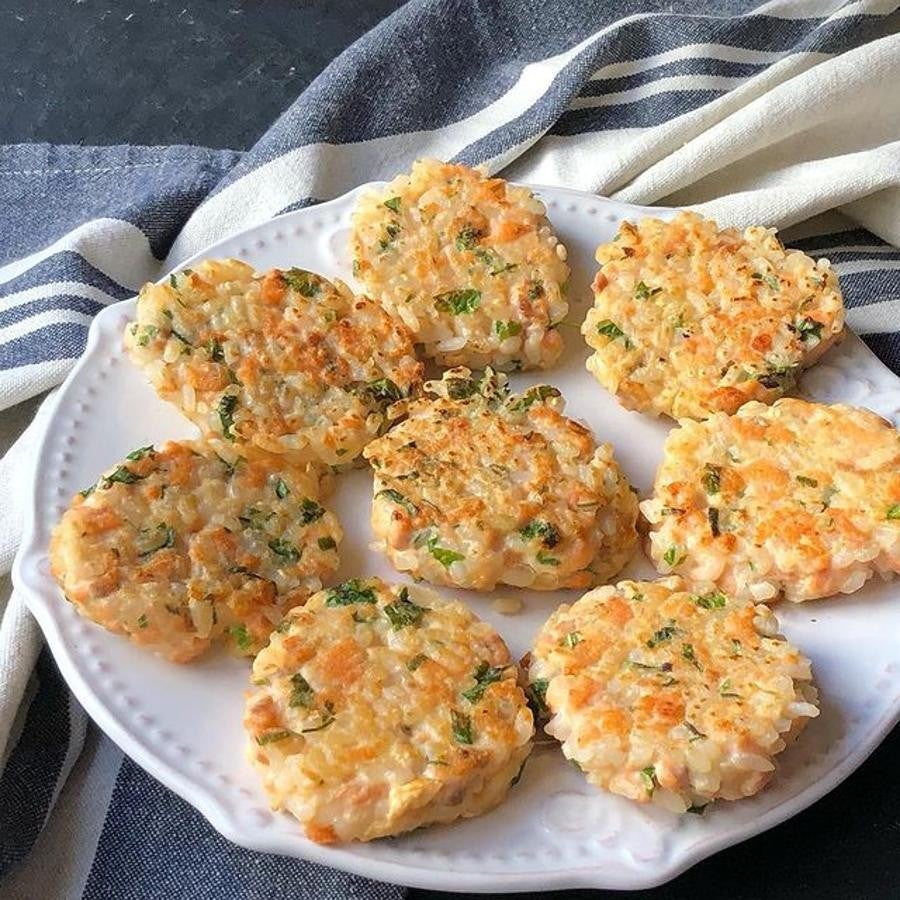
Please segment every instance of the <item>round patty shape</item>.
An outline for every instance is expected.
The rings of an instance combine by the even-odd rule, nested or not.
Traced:
[[[438,584],[491,591],[498,583],[544,590],[590,587],[616,574],[630,558],[636,545],[637,501],[608,444],[597,445],[589,430],[562,414],[564,402],[558,389],[543,385],[510,396],[506,377],[487,370],[480,379],[463,367],[446,372],[442,380],[425,383],[432,396],[410,403],[407,419],[368,446],[364,455],[374,469],[373,530],[382,549],[397,569]]]
[[[336,517],[319,504],[319,480],[280,457],[256,451],[243,457],[228,443],[170,442],[158,448],[144,447],[136,450],[75,498],[54,531],[50,549],[52,571],[69,601],[88,619],[176,662],[187,662],[204,652],[215,639],[223,639],[237,655],[252,655],[263,646],[285,610],[305,601],[338,566],[338,545],[343,535]]]
[[[624,221],[613,242],[598,247],[596,257],[601,266],[593,284],[595,301],[581,329],[593,352],[586,368],[629,409],[702,419],[716,411],[735,412],[746,400],[771,403],[791,388],[800,369],[811,365],[844,334],[844,309],[837,277],[826,259],[815,261],[798,250],[785,250],[772,228],[718,229],[715,222],[685,211],[669,221],[648,218],[635,225]]]
[[[778,622],[767,607],[736,601],[716,590],[691,589],[678,577],[649,582],[625,581],[593,590],[572,605],[558,607],[538,634],[531,657],[529,693],[552,714],[544,729],[561,741],[564,756],[576,763],[593,785],[644,803],[650,801],[676,812],[693,811],[718,798],[735,800],[756,794],[775,773],[773,760],[818,712],[816,691],[811,684],[810,662],[778,633]]]
[[[469,168],[430,160],[416,161],[410,174],[399,176],[387,186],[360,196],[353,218],[352,244],[355,274],[373,297],[408,327],[428,355],[444,365],[514,369],[548,368],[557,361],[564,345],[555,326],[567,316],[566,285],[569,276],[565,247],[559,242],[545,214],[545,207],[529,190]]]
[[[534,721],[504,642],[494,630],[458,602],[445,602],[427,588],[389,585],[377,579],[353,580],[313,596],[304,607],[293,609],[271,642],[255,659],[244,721],[251,738],[249,754],[274,808],[288,810],[303,824],[307,837],[320,843],[373,839],[430,824],[479,815],[501,802],[530,752]]]
[[[277,270],[259,274],[238,259],[208,260],[172,276],[164,283],[145,285],[137,301],[137,321],[126,328],[125,344],[133,360],[142,367],[161,397],[173,403],[205,433],[289,456],[296,461],[318,460],[333,465],[348,463],[358,456],[364,445],[386,427],[390,405],[408,395],[420,383],[422,372],[408,331],[369,299],[354,296],[345,285],[301,269]]]
[[[872,412],[843,405],[826,405],[784,398],[771,407],[749,402],[734,417],[721,413],[700,424],[685,420],[668,435],[652,498],[640,504],[644,516],[650,524],[649,552],[661,573],[675,572],[691,580],[714,581],[730,594],[760,602],[782,595],[795,602],[856,591],[876,572],[886,579],[900,570],[900,436],[891,425]]]

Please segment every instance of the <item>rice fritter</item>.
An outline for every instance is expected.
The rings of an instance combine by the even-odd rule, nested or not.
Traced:
[[[900,435],[890,424],[870,411],[842,405],[827,405],[783,398],[770,407],[750,402],[732,416],[720,413],[701,423],[683,420],[667,439],[652,498],[640,506],[650,524],[649,551],[660,572],[675,572],[692,580],[714,581],[729,594],[761,602],[783,594],[788,600],[801,601],[858,590],[876,572],[886,579],[900,570]]]
[[[284,458],[258,452],[242,456],[225,443],[170,442],[158,447],[140,447],[74,498],[53,533],[50,550],[51,569],[69,601],[88,619],[176,662],[186,662],[203,653],[215,639],[223,639],[238,655],[252,655],[263,646],[285,610],[304,602],[338,566],[338,546],[343,534],[336,517],[319,503],[319,483],[311,474],[285,463]]]
[[[363,446],[386,428],[392,404],[406,397],[421,382],[422,370],[407,329],[387,315],[377,303],[353,295],[344,284],[301,269],[272,270],[260,275],[239,259],[207,260],[172,276],[165,283],[144,285],[137,302],[137,320],[126,329],[125,344],[133,360],[142,367],[161,397],[173,403],[207,434],[254,446],[301,461],[316,460],[333,465],[348,463],[358,456]]]
[[[598,247],[596,257],[601,267],[593,284],[595,300],[581,331],[593,352],[587,362],[588,371],[627,408],[678,417],[704,418],[717,411],[734,412],[748,399],[770,403],[791,389],[800,370],[809,366],[844,335],[844,307],[836,275],[825,258],[815,261],[799,250],[785,250],[772,228],[718,229],[715,222],[685,211],[669,221],[647,218],[636,225],[624,221],[613,242]]]
[[[292,610],[270,644],[255,659],[244,724],[251,737],[249,754],[274,808],[287,810],[301,822],[309,839],[322,843],[379,838],[430,824],[479,815],[501,803],[530,753],[534,721],[502,638],[459,602],[445,602],[430,590],[416,586],[389,585],[377,579],[353,580],[314,595],[304,607]]]
[[[491,366],[504,370],[546,368],[556,363],[564,344],[555,326],[568,314],[566,251],[547,220],[543,204],[528,190],[470,168],[427,159],[417,161],[408,175],[400,175],[384,188],[361,195],[354,213],[352,239],[355,276],[364,284],[367,292],[407,326],[428,355],[443,365]]]
[[[564,402],[558,390],[544,384],[510,396],[506,376],[487,370],[480,379],[462,367],[445,372],[442,380],[425,383],[431,396],[409,403],[408,418],[368,446],[364,454],[374,470],[374,496],[371,524],[379,546],[396,569],[438,584],[491,591],[499,583],[541,590],[590,587],[616,574],[630,558],[636,544],[637,501],[608,444],[597,445],[588,429],[563,415]]]
[[[677,812],[697,811],[712,800],[748,797],[762,789],[776,771],[773,760],[819,712],[808,659],[778,634],[778,622],[767,607],[735,600],[718,590],[691,588],[677,576],[650,582],[625,581],[591,591],[574,604],[558,607],[538,634],[531,656],[529,693],[551,713],[545,730],[561,742],[564,755],[578,766],[593,785],[642,803],[652,802]]]

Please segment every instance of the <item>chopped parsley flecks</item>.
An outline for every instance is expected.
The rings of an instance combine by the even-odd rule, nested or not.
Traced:
[[[556,567],[560,565],[560,560],[552,555],[547,553],[540,549],[535,556],[537,562],[542,565]]]
[[[818,487],[818,480],[801,475],[796,476],[796,481],[805,486],[812,487]]]
[[[120,465],[111,473],[101,478],[99,484],[102,489],[109,489],[113,483],[132,484],[146,477],[133,472],[124,465]]]
[[[681,654],[684,659],[694,665],[698,670],[702,670],[702,667],[699,661],[696,657],[693,645],[689,643],[683,643]]]
[[[583,639],[579,631],[573,631],[568,633],[567,633],[560,643],[561,645],[571,649],[575,647],[584,640]]]
[[[474,379],[454,378],[450,378],[445,381],[448,398],[455,400],[461,400],[466,399],[480,393],[478,384]]]
[[[709,507],[707,510],[708,523],[713,537],[718,537],[721,533],[719,521],[719,509],[714,507]]]
[[[385,236],[379,242],[379,247],[382,252],[386,252],[391,246],[401,231],[400,222],[392,221],[385,226]]]
[[[217,411],[222,430],[223,436],[228,440],[233,442],[236,438],[234,431],[234,412],[238,404],[238,396],[231,394],[227,394],[222,396],[218,404]]]
[[[320,537],[317,542],[320,550],[327,551],[336,549],[337,545],[335,539],[329,535],[324,537]]]
[[[734,691],[730,679],[725,678],[721,683],[719,687],[719,695],[726,698],[738,698],[740,695]]]
[[[886,520],[896,520],[900,519],[900,503],[895,503],[888,508],[886,514]]]
[[[652,796],[658,784],[655,768],[653,766],[649,766],[642,769],[640,773],[641,780],[648,795]]]
[[[525,691],[529,704],[532,708],[535,718],[540,719],[546,717],[549,712],[546,701],[546,694],[548,686],[548,679],[536,679],[528,684]]]
[[[269,549],[274,553],[289,562],[295,563],[299,561],[301,556],[301,551],[292,543],[282,538],[277,538],[268,542]]]
[[[293,736],[293,732],[285,729],[267,732],[256,737],[257,744],[262,746],[289,738]]]
[[[494,320],[494,332],[502,342],[513,336],[520,334],[522,330],[521,323],[514,321],[506,321]]]
[[[476,289],[466,289],[447,292],[434,297],[435,308],[439,311],[446,312],[456,315],[472,313],[480,306],[481,298],[481,292]]]
[[[136,342],[139,347],[146,347],[149,343],[158,333],[158,327],[154,325],[148,325],[140,326],[133,324],[131,332],[134,337]]]
[[[251,528],[255,530],[264,530],[267,522],[275,516],[274,512],[261,510],[255,507],[251,507],[244,511],[244,513],[238,517],[239,522],[245,527]]]
[[[324,515],[325,511],[323,507],[310,498],[304,497],[300,502],[300,513],[299,520],[301,524],[307,525],[318,520]]]
[[[707,737],[707,735],[699,731],[694,725],[687,721],[684,721],[684,725],[691,735],[688,742],[694,742],[697,740],[703,739]]]
[[[662,291],[661,287],[651,288],[642,281],[639,281],[635,288],[634,295],[636,299],[645,300]]]
[[[823,324],[812,318],[807,317],[798,321],[794,327],[801,340],[806,341],[813,340],[820,341],[822,334]]]
[[[751,276],[754,280],[764,282],[774,291],[780,290],[780,282],[778,278],[770,274],[764,275],[758,272],[754,272]]]
[[[543,545],[548,548],[553,548],[560,542],[560,535],[558,529],[552,524],[548,522],[540,520],[532,520],[523,527],[519,532],[524,539],[531,540],[539,537]]]
[[[678,628],[672,623],[659,629],[654,633],[652,637],[645,642],[647,647],[652,649],[663,643],[670,641],[678,632]]]
[[[236,645],[241,650],[248,650],[252,645],[252,640],[245,625],[243,624],[238,624],[230,626],[226,630]]]
[[[557,389],[548,385],[538,385],[526,391],[510,405],[510,411],[519,412],[529,409],[536,402],[542,402],[548,399],[561,396],[561,392]]]
[[[372,401],[380,406],[385,407],[402,399],[403,395],[399,387],[390,378],[381,378],[373,381],[367,384],[362,387],[362,393]]]
[[[153,445],[149,445],[144,447],[138,448],[132,451],[126,455],[126,459],[130,461],[138,461],[148,456],[155,456],[155,451]]]
[[[426,541],[426,546],[431,555],[442,565],[447,569],[455,562],[463,560],[465,556],[455,551],[437,546],[437,537],[431,537]]]
[[[706,493],[711,494],[716,494],[720,492],[721,486],[721,467],[710,464],[706,464],[701,478],[701,482]]]
[[[298,268],[292,268],[282,273],[282,278],[287,285],[298,293],[308,298],[312,298],[321,291],[321,286],[318,278],[314,273]]]
[[[618,340],[622,340],[626,349],[631,349],[633,344],[629,337],[626,335],[618,325],[609,319],[605,319],[598,323],[596,329],[598,333],[607,336],[613,341]]]
[[[224,351],[221,343],[216,338],[211,338],[203,344],[203,348],[207,353],[212,362],[221,363],[225,361]]]
[[[699,606],[706,609],[720,609],[725,607],[727,600],[726,595],[719,590],[715,590],[703,595],[692,595],[691,599]]]
[[[481,700],[489,685],[498,682],[501,678],[505,667],[491,667],[487,661],[482,660],[476,668],[473,674],[475,684],[466,690],[461,692],[461,695],[470,702],[474,704]]]
[[[456,248],[461,251],[473,250],[478,243],[483,234],[480,230],[471,226],[465,226],[457,235],[455,242]]]
[[[385,605],[384,610],[385,614],[391,623],[393,630],[397,631],[405,627],[418,625],[427,609],[410,600],[408,590],[404,586],[401,590],[397,600]]]
[[[393,212],[399,214],[400,210],[401,203],[401,199],[399,196],[395,196],[384,201],[383,206],[387,208]]]
[[[421,665],[429,659],[425,654],[419,653],[408,660],[406,664],[407,669],[412,672],[416,671]]]
[[[414,504],[398,491],[394,489],[388,488],[375,493],[376,498],[384,496],[391,501],[405,510],[411,515],[414,515],[419,511],[415,504]]]
[[[175,545],[176,533],[174,528],[164,523],[160,523],[152,531],[149,529],[142,529],[141,533],[146,537],[146,543],[140,551],[140,557],[145,558],[160,550],[173,547]]]
[[[677,546],[673,545],[666,550],[663,556],[663,561],[671,568],[675,567],[685,560],[686,556]]]
[[[313,705],[315,697],[314,691],[302,674],[298,672],[291,677],[291,693],[288,706],[308,708]]]
[[[283,479],[279,477],[276,482],[274,489],[275,495],[280,499],[284,499],[291,493],[290,489]]]
[[[330,725],[335,720],[334,709],[331,701],[324,702],[324,708],[320,713],[321,720],[319,724],[311,727],[301,729],[299,733],[304,734],[316,732],[322,730]]]
[[[736,639],[731,639],[731,657],[738,657],[742,655],[742,644],[740,640]]]
[[[329,590],[326,599],[325,605],[329,607],[344,606],[359,603],[376,603],[375,589],[366,586],[360,579],[351,579]]]
[[[143,629],[147,627],[149,623],[148,618],[146,614],[142,614],[137,620],[137,624],[140,629]]]
[[[468,745],[473,745],[473,734],[471,717],[452,708],[451,713],[451,724],[453,736],[457,743]]]

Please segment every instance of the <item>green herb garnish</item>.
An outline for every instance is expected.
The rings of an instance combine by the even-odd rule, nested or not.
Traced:
[[[654,766],[648,766],[641,770],[640,776],[648,795],[652,796],[658,784]]]
[[[447,569],[455,562],[465,559],[465,556],[455,551],[437,546],[437,537],[432,537],[427,540],[426,546],[428,550],[435,559]]]
[[[472,313],[480,306],[481,298],[481,291],[474,289],[467,289],[448,292],[435,296],[434,301],[435,308],[442,312],[448,312],[454,315]]]
[[[571,649],[581,643],[583,639],[579,631],[573,631],[566,634],[562,640],[561,645]]]
[[[427,610],[409,599],[408,589],[403,587],[397,600],[384,606],[385,614],[391,623],[393,630],[397,631],[405,627],[418,625]]]
[[[301,729],[300,733],[304,734],[316,732],[322,730],[331,724],[335,720],[335,716],[333,712],[333,705],[331,701],[326,701],[324,705],[324,711],[320,711],[321,720],[320,724],[312,727]]]
[[[282,279],[288,286],[303,296],[309,298],[313,297],[321,291],[321,286],[316,275],[308,271],[297,268],[292,268],[282,273]]]
[[[532,520],[523,527],[519,532],[524,539],[531,540],[539,536],[543,545],[549,548],[555,547],[560,542],[560,535],[558,529],[552,524],[548,522],[540,520]]]
[[[740,695],[732,690],[732,685],[730,679],[724,679],[720,685],[719,690],[720,696],[727,698],[738,698]]]
[[[684,643],[682,646],[682,650],[681,654],[683,658],[695,666],[698,670],[702,670],[702,666],[696,657],[693,645],[689,643]]]
[[[889,507],[886,513],[886,520],[895,520],[900,519],[900,503],[895,503]]]
[[[240,650],[248,650],[252,645],[252,640],[244,624],[238,624],[228,627],[226,630]]]
[[[278,730],[276,731],[272,731],[256,737],[257,743],[262,746],[289,738],[293,736],[293,732],[286,730]]]
[[[549,711],[546,702],[546,694],[548,686],[548,679],[536,679],[528,684],[525,691],[527,698],[536,718],[540,719],[546,716]]]
[[[538,385],[528,390],[510,404],[510,411],[519,412],[529,409],[535,402],[542,402],[548,399],[562,396],[559,390],[548,385]]]
[[[721,467],[709,464],[705,464],[704,471],[701,480],[703,486],[706,493],[711,494],[719,493],[721,486]]]
[[[299,562],[301,553],[294,544],[282,538],[277,538],[268,542],[268,547],[272,552],[290,562]]]
[[[155,455],[155,451],[153,445],[149,445],[144,447],[138,448],[132,451],[126,455],[126,459],[132,461],[138,461],[146,457]]]
[[[795,479],[801,484],[810,487],[817,487],[819,482],[815,479],[807,477],[808,476],[798,475]]]
[[[414,515],[418,512],[418,508],[410,501],[399,492],[397,490],[388,488],[380,491],[376,493],[375,498],[384,496],[407,511],[410,515]]]
[[[713,537],[717,537],[721,534],[719,522],[719,510],[714,507],[709,507],[707,510],[707,515],[710,528]]]
[[[642,281],[639,281],[635,288],[634,295],[636,299],[645,300],[662,291],[662,288],[658,287],[652,289]]]
[[[401,203],[401,199],[398,195],[383,202],[383,206],[394,212],[399,214],[400,210]]]
[[[174,528],[164,523],[159,523],[153,531],[147,547],[140,552],[140,557],[145,558],[162,549],[173,547],[175,543],[176,533]],[[142,533],[146,533],[148,529],[142,529]]]
[[[536,560],[539,564],[556,567],[560,564],[559,559],[541,550],[536,553]]]
[[[467,226],[458,233],[455,243],[457,249],[461,251],[472,250],[476,245],[482,236],[482,232],[474,227]]]
[[[133,472],[124,465],[120,465],[110,474],[101,478],[99,484],[102,489],[108,489],[113,483],[131,484],[143,479],[146,477]]]
[[[329,607],[344,606],[357,603],[376,603],[375,591],[370,587],[366,587],[360,579],[350,579],[337,586],[329,591],[326,600],[325,605]]]
[[[459,744],[471,745],[473,741],[471,717],[454,709],[451,712],[451,722],[453,737]]]
[[[801,340],[806,341],[811,339],[820,340],[823,327],[823,323],[817,321],[809,317],[807,317],[798,321],[794,327]]]
[[[234,419],[233,415],[238,403],[238,397],[235,395],[223,395],[218,403],[217,412],[221,424],[223,435],[226,439],[233,442],[236,437],[233,430],[234,424]]]
[[[461,692],[462,696],[473,704],[478,702],[483,696],[486,690],[489,685],[498,682],[501,678],[505,667],[491,667],[487,661],[482,660],[474,671],[473,676],[475,684],[466,690]]]
[[[290,707],[302,707],[307,708],[313,705],[315,696],[313,690],[308,682],[300,672],[292,676],[290,680],[292,688],[289,703]]]
[[[419,653],[414,656],[407,662],[406,666],[409,671],[414,672],[425,662],[429,659],[425,654]]]
[[[502,342],[510,337],[515,336],[521,333],[522,327],[520,323],[515,321],[506,321],[494,320],[494,331]]]
[[[291,492],[288,486],[280,476],[276,482],[274,489],[275,494],[279,499],[283,499],[288,496]]]
[[[605,319],[598,324],[596,329],[598,333],[608,336],[612,341],[622,339],[626,349],[630,349],[633,345],[631,341],[621,329],[621,328],[609,319]]]
[[[140,629],[144,629],[149,625],[148,618],[146,614],[142,614],[137,620],[137,624]]]
[[[299,518],[300,523],[304,525],[308,525],[322,517],[325,512],[324,508],[310,498],[303,497],[300,503],[301,510]]]
[[[646,646],[652,649],[659,645],[672,639],[678,632],[677,627],[673,624],[669,624],[656,631],[651,638],[646,641]]]
[[[726,596],[721,591],[715,590],[704,595],[692,595],[691,599],[699,606],[706,609],[720,609],[725,607],[727,600]]]
[[[317,542],[320,550],[325,551],[336,549],[337,545],[335,539],[329,535],[325,537],[320,537]]]
[[[666,550],[663,556],[663,560],[669,567],[673,568],[683,562],[687,555],[681,552],[677,546],[673,545]]]

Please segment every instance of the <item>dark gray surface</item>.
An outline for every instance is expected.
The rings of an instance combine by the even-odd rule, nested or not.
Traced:
[[[0,0],[0,143],[39,141],[74,143],[194,143],[220,148],[246,149],[317,73],[351,41],[401,4],[396,0],[257,0],[245,3],[223,0],[131,0],[101,3],[94,0]],[[812,809],[776,829],[703,862],[668,885],[652,891],[632,893],[571,892],[549,895],[570,900],[600,896],[658,900],[726,898],[731,900],[900,897],[898,794],[895,762],[900,756],[900,734],[893,734],[858,773]],[[413,891],[416,900],[466,896]]]

